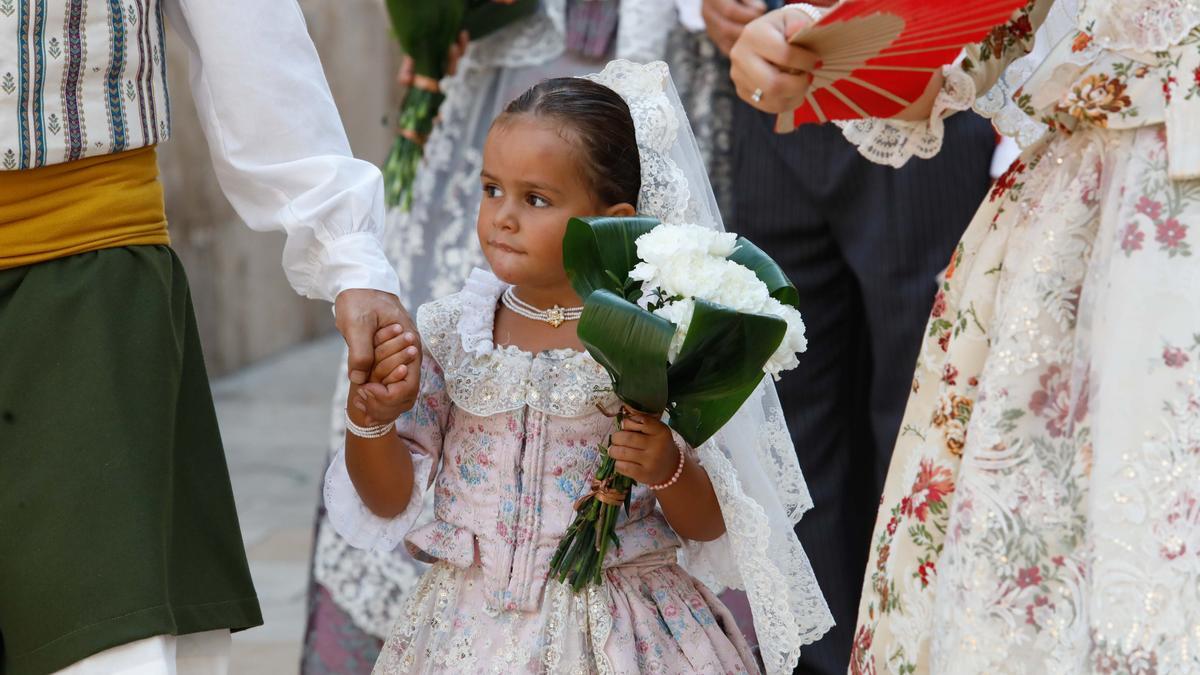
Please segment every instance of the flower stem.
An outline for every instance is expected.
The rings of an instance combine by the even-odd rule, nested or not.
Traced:
[[[567,529],[551,561],[549,577],[570,585],[578,593],[585,585],[602,583],[604,561],[611,547],[619,547],[619,539],[615,532],[620,506],[602,502],[593,494],[582,500],[578,506],[575,518]],[[608,454],[606,444],[599,447],[599,462],[593,475],[596,482],[606,483],[612,492],[628,495],[634,484],[632,479],[615,473],[615,461]],[[624,413],[618,413],[614,429],[619,429]],[[607,443],[611,444],[611,434]]]

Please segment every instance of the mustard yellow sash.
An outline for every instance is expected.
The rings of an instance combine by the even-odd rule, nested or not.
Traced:
[[[162,187],[158,179],[156,149],[152,146],[132,151],[86,159],[32,170],[0,172],[0,269],[24,266],[99,249],[137,245],[169,245]]]

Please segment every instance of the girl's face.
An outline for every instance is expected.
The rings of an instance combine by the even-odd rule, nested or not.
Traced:
[[[516,115],[500,121],[489,133],[484,147],[481,180],[483,195],[477,222],[479,241],[492,270],[501,280],[519,287],[547,289],[570,288],[563,265],[562,244],[568,220],[572,217],[594,215],[634,215],[635,208],[627,203],[608,207],[598,203],[580,162],[582,149],[568,138],[561,124],[531,115]]]

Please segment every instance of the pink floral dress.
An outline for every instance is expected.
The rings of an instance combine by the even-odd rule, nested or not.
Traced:
[[[417,461],[418,488],[406,513],[389,522],[367,512],[350,483],[343,456],[338,454],[327,475],[326,498],[333,526],[355,546],[388,551],[402,542],[416,558],[435,563],[410,596],[374,670],[378,673],[758,673],[756,662],[726,607],[704,586],[675,563],[680,543],[646,487],[635,487],[629,514],[617,524],[621,546],[608,554],[604,583],[577,594],[547,577],[551,556],[574,515],[573,504],[586,488],[597,459],[597,446],[612,430],[614,422],[597,408],[617,409],[606,372],[585,353],[563,350],[532,354],[492,344],[492,329],[497,300],[504,286],[488,274],[475,273],[464,291],[419,308],[418,324],[426,349],[419,402],[398,423],[398,434],[408,442]],[[425,486],[434,489],[434,518],[415,526]]]
[[[1011,99],[1049,131],[998,181],[959,245],[936,297],[875,528],[851,667],[853,673],[1160,673],[1200,671],[1200,251],[1200,5],[1182,0],[1091,0],[1076,25]],[[1026,50],[1052,2],[1036,0],[969,53],[962,66],[951,72],[940,103],[945,110],[968,107]],[[849,124],[847,136],[886,156],[884,135],[926,148],[936,122],[921,129],[892,124],[886,133],[875,123]]]

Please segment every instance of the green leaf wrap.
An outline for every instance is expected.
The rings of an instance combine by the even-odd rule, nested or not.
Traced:
[[[639,261],[636,252],[636,239],[660,224],[657,219],[643,216],[623,217],[597,217],[571,218],[568,223],[563,245],[564,265],[573,288],[585,300],[596,290],[607,290],[631,301],[636,301],[641,291],[631,287],[628,274]]]
[[[633,408],[641,411],[655,413],[666,409],[668,401],[667,353],[676,328],[672,323],[645,310],[610,291],[602,289],[589,294],[578,328],[578,336],[592,356],[607,369],[612,378],[616,395]]]
[[[758,247],[749,240],[739,237],[736,244],[736,249],[729,259],[755,272],[759,279],[766,285],[771,296],[783,304],[798,308],[799,304],[799,295],[798,291],[777,263]]]
[[[787,329],[786,321],[773,316],[737,312],[729,308],[697,299],[693,317],[679,355],[668,371],[668,385],[671,417],[670,424],[692,447],[697,447],[707,440],[729,421],[764,377],[763,366],[783,340]]]

